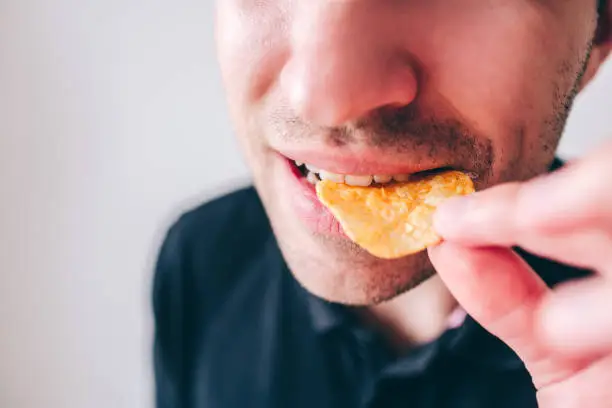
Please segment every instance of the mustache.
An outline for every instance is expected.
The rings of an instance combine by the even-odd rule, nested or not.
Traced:
[[[272,120],[283,142],[306,143],[310,140],[316,139],[333,148],[339,148],[355,146],[363,146],[376,149],[382,152],[443,161],[460,164],[478,170],[486,170],[491,167],[494,159],[491,139],[480,134],[458,118],[442,118],[423,112],[416,104],[398,108],[381,108],[357,120],[335,127],[324,127],[308,123],[284,108],[274,113]]]

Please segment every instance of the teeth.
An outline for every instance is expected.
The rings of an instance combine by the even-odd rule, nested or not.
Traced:
[[[333,173],[322,170],[319,173],[319,177],[323,180],[328,180],[332,181],[336,183],[344,183],[345,181],[345,176],[343,175]]]
[[[321,169],[311,164],[295,161],[296,166],[300,167],[304,165],[308,171],[307,174],[307,179],[310,183],[315,184],[321,180],[328,180],[337,183],[345,183],[349,185],[364,187],[370,186],[374,182],[380,184],[386,184],[393,181],[400,182],[405,182],[410,180],[410,175],[406,174],[390,175],[344,175],[335,173]]]
[[[319,173],[320,171],[320,169],[316,168],[316,167],[309,164],[306,164],[306,168],[310,171],[314,173]]]
[[[349,185],[356,186],[360,186],[365,187],[369,186],[372,182],[373,177],[370,175],[362,176],[358,176],[346,175],[345,178],[345,183]]]
[[[395,181],[400,182],[406,182],[410,179],[410,175],[404,174],[400,175],[394,175],[393,178]]]
[[[314,185],[316,185],[319,180],[319,179],[316,174],[312,172],[308,172],[307,177],[307,181]]]
[[[374,175],[374,181],[381,184],[388,183],[393,179],[393,177],[389,175]]]

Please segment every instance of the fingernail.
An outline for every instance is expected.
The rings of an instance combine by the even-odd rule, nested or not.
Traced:
[[[434,214],[433,223],[434,228],[438,234],[444,237],[449,237],[459,233],[461,231],[463,222],[467,217],[473,204],[473,199],[470,195],[465,197],[453,197],[441,204]]]

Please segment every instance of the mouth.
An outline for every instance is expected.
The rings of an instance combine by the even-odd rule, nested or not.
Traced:
[[[311,232],[326,235],[338,236],[348,239],[339,223],[319,199],[316,193],[316,184],[323,179],[354,186],[373,188],[412,181],[433,174],[450,170],[466,171],[460,168],[451,166],[435,166],[439,163],[423,164],[410,164],[394,162],[381,157],[360,158],[333,155],[334,157],[326,156],[322,151],[301,160],[281,153],[277,156],[282,164],[277,186],[277,191],[282,192],[287,201],[293,209],[293,212]]]
[[[310,184],[315,185],[322,180],[328,180],[337,183],[342,183],[353,186],[366,187],[376,187],[388,185],[395,183],[402,183],[428,176],[434,174],[457,169],[450,166],[439,167],[410,173],[390,174],[369,174],[363,175],[334,173],[328,170],[322,169],[310,164],[294,160],[289,159],[296,172],[302,177],[306,179]]]

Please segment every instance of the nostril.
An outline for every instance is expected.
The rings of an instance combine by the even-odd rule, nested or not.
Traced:
[[[381,104],[387,106],[398,108],[404,107],[410,104],[416,99],[418,91],[418,82],[414,70],[410,67],[398,65],[398,67],[391,71],[385,84],[386,88],[383,94],[387,101],[383,99]]]

